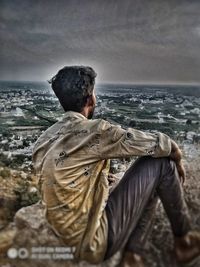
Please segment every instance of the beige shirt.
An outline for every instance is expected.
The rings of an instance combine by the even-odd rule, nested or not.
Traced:
[[[62,119],[46,130],[40,137],[36,143],[33,152],[33,163],[38,178],[38,182],[44,204],[46,205],[46,216],[48,221],[56,233],[63,239],[67,246],[75,247],[75,258],[87,261],[93,263],[98,263],[102,261],[106,252],[108,228],[107,219],[105,209],[109,194],[108,176],[111,158],[122,158],[132,156],[152,155],[154,157],[158,157],[169,156],[171,149],[171,143],[170,139],[167,135],[160,133],[153,134],[130,128],[125,130],[104,120],[100,119],[89,120],[80,113],[70,111],[65,113]]]

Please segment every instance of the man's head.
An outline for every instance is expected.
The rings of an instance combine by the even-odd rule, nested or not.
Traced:
[[[65,111],[74,111],[82,113],[83,112],[89,119],[92,118],[96,102],[96,99],[94,93],[94,87],[96,74],[94,70],[90,67],[86,66],[67,66],[58,71],[58,72],[50,81],[52,88],[59,100],[62,106]]]

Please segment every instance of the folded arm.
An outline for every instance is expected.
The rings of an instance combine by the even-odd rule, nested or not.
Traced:
[[[132,128],[124,129],[117,125],[110,124],[109,122],[102,120],[101,127],[101,140],[99,152],[101,158],[121,158],[133,156],[144,156],[148,155],[154,157],[170,157],[176,164],[179,173],[180,179],[185,180],[185,171],[181,160],[182,156],[181,151],[178,146],[170,137],[165,134],[159,132],[157,133],[151,133],[138,130]]]

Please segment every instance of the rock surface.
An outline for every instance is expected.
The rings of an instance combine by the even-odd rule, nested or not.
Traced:
[[[4,264],[11,264],[10,267],[14,263],[18,267],[41,267],[45,266],[52,267],[56,266],[63,267],[82,267],[86,266],[113,267],[117,266],[120,259],[120,252],[115,255],[110,259],[98,265],[92,265],[86,262],[74,263],[70,260],[62,257],[67,254],[66,250],[66,246],[55,234],[50,227],[45,218],[44,211],[44,206],[39,203],[20,209],[15,215],[14,224],[10,224],[8,228],[4,231],[4,235],[0,236],[1,239],[0,244],[0,249],[3,260],[0,259]],[[17,250],[18,256],[13,256],[16,252]],[[60,251],[65,249],[65,253]]]

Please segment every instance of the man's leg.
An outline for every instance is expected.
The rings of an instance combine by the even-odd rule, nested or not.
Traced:
[[[144,244],[143,233],[142,229],[147,228],[143,221],[147,221],[149,217],[148,217],[145,212],[150,206],[150,201],[155,193],[157,193],[163,203],[165,209],[170,220],[173,232],[175,236],[183,236],[191,229],[187,209],[183,197],[182,190],[175,165],[169,158],[162,158],[142,157],[135,162],[127,171],[117,186],[110,195],[106,206],[106,210],[108,221],[108,245],[105,259],[109,258],[119,250],[124,248],[127,250],[138,253],[139,248],[142,248]]]
[[[138,254],[142,256],[146,254],[147,245],[147,241],[148,237],[151,232],[153,227],[154,217],[158,202],[158,197],[154,195],[145,208],[141,217],[136,227],[132,232],[126,244],[125,249],[126,251],[130,251]]]

